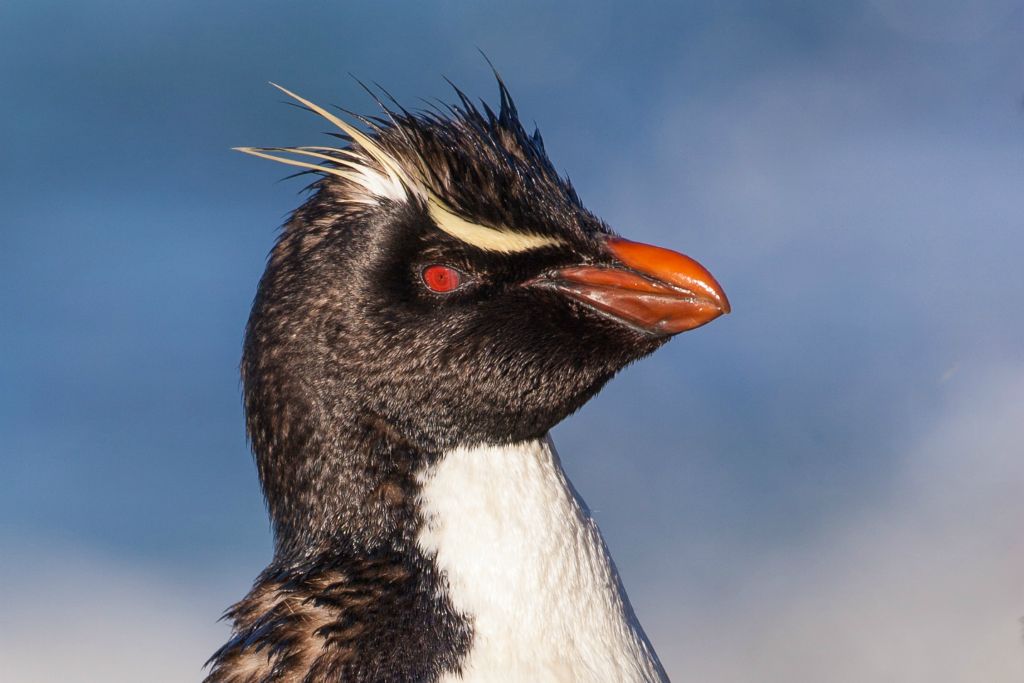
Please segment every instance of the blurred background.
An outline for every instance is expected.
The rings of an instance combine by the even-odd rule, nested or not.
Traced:
[[[306,181],[280,181],[288,169],[229,151],[233,145],[325,145],[323,121],[281,103],[270,79],[317,101],[372,113],[375,106],[348,74],[380,83],[413,108],[424,98],[454,99],[442,75],[493,104],[497,88],[476,47],[486,50],[512,89],[525,123],[538,121],[555,165],[570,175],[586,204],[625,236],[680,249],[704,262],[725,286],[735,313],[674,342],[626,371],[555,433],[566,469],[598,518],[642,622],[674,680],[720,682],[1011,682],[1024,677],[1024,31],[1024,2],[1009,0],[632,2],[167,2],[7,0],[0,9],[0,222],[0,678],[11,682],[200,680],[203,662],[227,637],[220,612],[243,594],[270,556],[269,530],[243,430],[237,367],[247,311],[276,230]]]

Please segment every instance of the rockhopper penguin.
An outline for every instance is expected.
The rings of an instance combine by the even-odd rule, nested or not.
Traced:
[[[274,557],[246,597],[228,610],[233,636],[211,659],[207,683],[300,682],[665,681],[665,672],[636,620],[591,514],[567,481],[547,432],[596,393],[619,369],[659,348],[675,333],[695,328],[730,310],[723,290],[700,264],[674,251],[625,240],[583,207],[572,186],[553,169],[538,133],[527,134],[500,78],[500,110],[473,103],[456,88],[459,104],[411,113],[390,100],[380,118],[342,117],[282,88],[283,92],[336,126],[342,147],[240,148],[318,174],[309,199],[290,216],[268,260],[247,325],[242,368],[247,426],[274,532]]]

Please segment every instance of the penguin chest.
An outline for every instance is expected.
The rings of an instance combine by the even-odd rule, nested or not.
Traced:
[[[472,645],[462,664],[461,676],[453,674],[443,681],[662,681],[661,668],[630,608],[597,527],[566,478],[549,439],[524,443],[453,450],[421,475],[420,507],[425,521],[417,540],[426,556],[432,558],[446,580],[442,582],[454,609],[466,617],[473,629]]]

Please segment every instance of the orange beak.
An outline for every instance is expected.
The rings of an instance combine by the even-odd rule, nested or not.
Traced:
[[[715,278],[699,263],[681,253],[658,247],[613,237],[606,240],[606,245],[618,264],[609,266],[573,266],[561,269],[537,283],[550,286],[596,310],[635,328],[656,335],[672,335],[701,326],[731,310],[727,297]]]

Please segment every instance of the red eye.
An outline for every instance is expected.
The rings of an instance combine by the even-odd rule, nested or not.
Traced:
[[[461,276],[460,272],[452,268],[442,265],[435,264],[425,267],[422,272],[422,279],[427,288],[436,293],[447,293],[453,291],[459,287],[461,283]]]

